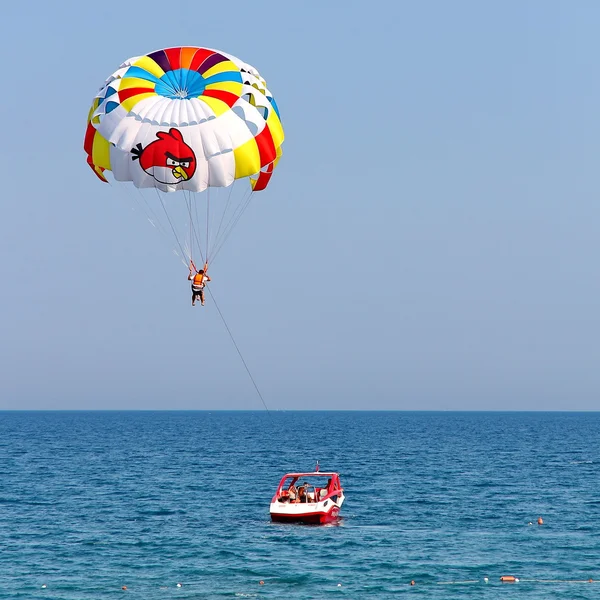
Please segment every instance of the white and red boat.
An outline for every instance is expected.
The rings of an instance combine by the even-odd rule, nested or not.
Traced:
[[[271,520],[281,522],[298,522],[312,524],[323,524],[337,520],[340,510],[345,498],[338,473],[317,471],[302,473],[289,473],[283,476],[270,505]]]

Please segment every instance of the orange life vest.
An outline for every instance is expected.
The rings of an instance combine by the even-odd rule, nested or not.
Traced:
[[[198,273],[194,276],[193,280],[192,285],[196,287],[203,287],[204,281],[204,275],[199,273]]]

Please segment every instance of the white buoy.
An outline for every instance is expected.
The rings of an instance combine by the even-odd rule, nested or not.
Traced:
[[[488,577],[484,577],[483,579],[486,584],[487,584],[489,580]]]
[[[42,584],[41,588],[44,589],[48,586],[46,584]]]
[[[177,583],[177,587],[180,588],[182,587],[182,584],[181,583]]]

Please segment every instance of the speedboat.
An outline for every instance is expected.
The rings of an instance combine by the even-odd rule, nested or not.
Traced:
[[[323,524],[337,520],[342,505],[345,499],[338,473],[313,471],[304,473],[289,473],[283,476],[271,501],[270,508],[271,521],[284,522],[296,522],[312,524]]]

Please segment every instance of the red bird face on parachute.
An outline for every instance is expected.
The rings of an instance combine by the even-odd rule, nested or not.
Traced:
[[[194,150],[184,142],[181,132],[173,127],[168,132],[160,132],[156,134],[158,139],[143,147],[139,144],[131,150],[133,160],[139,159],[142,169],[160,183],[168,185],[178,184],[187,181],[194,175],[197,165]]]

